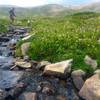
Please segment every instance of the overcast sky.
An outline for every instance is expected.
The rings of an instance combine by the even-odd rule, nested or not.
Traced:
[[[95,2],[100,1],[100,0],[0,0],[0,5],[13,5],[25,7],[29,7],[27,6],[31,7],[34,6],[32,7],[36,6],[48,4],[57,4],[70,5],[74,5],[85,4]]]

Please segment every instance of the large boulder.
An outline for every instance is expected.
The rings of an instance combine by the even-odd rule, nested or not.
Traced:
[[[96,69],[98,65],[96,60],[93,59],[87,55],[86,55],[84,59],[84,61],[87,65],[91,66],[92,69],[93,67],[94,71]]]
[[[26,54],[29,49],[30,43],[31,42],[25,42],[27,43],[23,43],[21,46],[21,51],[23,56],[24,56],[28,55]]]
[[[96,69],[98,70],[94,71],[94,74],[100,74],[100,69]]]
[[[71,69],[72,61],[74,60],[71,59],[69,60],[68,60],[56,63],[47,65],[44,70],[44,74],[49,75],[58,76],[65,75],[69,73],[70,73]]]
[[[76,70],[72,72],[71,76],[73,80],[73,82],[76,88],[79,90],[81,89],[84,83],[83,77],[87,74],[83,71],[81,70]]]
[[[88,100],[100,100],[100,74],[95,74],[95,75],[86,80],[86,81],[83,86],[79,93],[79,94],[83,99]]]

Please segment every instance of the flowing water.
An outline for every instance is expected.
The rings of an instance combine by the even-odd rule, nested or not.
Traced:
[[[51,77],[46,77],[41,75],[42,73],[42,71],[38,71],[34,69],[31,71],[27,71],[23,70],[19,71],[11,71],[10,68],[12,67],[14,60],[13,53],[13,49],[12,51],[9,47],[10,44],[14,44],[24,36],[26,34],[14,34],[15,33],[11,34],[9,33],[7,34],[2,36],[1,34],[0,39],[0,89],[5,89],[14,87],[19,81],[26,82],[28,85],[26,89],[25,90],[25,91],[30,92],[37,92],[39,94],[38,97],[39,100],[45,100],[44,98],[46,94],[44,93],[43,92],[40,87],[40,84],[42,84],[42,88],[44,88],[46,85],[51,87],[54,89],[50,91],[54,91],[54,93],[50,95],[49,94],[49,99],[47,100],[56,100],[55,98],[58,96],[65,96],[66,98],[67,99],[62,99],[63,100],[80,100],[78,96],[77,97],[76,92],[74,88],[74,87],[70,78],[62,80],[62,79],[52,77],[50,78]],[[19,31],[19,33],[21,32],[18,30],[15,31]],[[8,100],[12,100],[14,99],[10,99]],[[62,100],[60,99],[58,99],[58,100]]]

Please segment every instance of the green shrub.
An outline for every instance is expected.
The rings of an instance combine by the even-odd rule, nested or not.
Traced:
[[[68,59],[73,58],[74,62],[73,63],[73,71],[74,69],[78,69],[80,68],[88,72],[92,71],[92,69],[90,69],[90,67],[84,64],[84,59],[85,55],[89,55],[93,58],[97,60],[100,65],[100,44],[98,44],[97,39],[99,35],[100,37],[100,30],[97,29],[97,26],[100,25],[99,17],[99,13],[98,15],[94,13],[91,14],[83,13],[82,14],[78,14],[70,16],[66,16],[61,18],[60,17],[52,18],[37,18],[33,20],[32,25],[32,32],[30,33],[36,34],[33,36],[35,37],[30,40],[31,42],[30,48],[28,53],[31,58],[35,60],[47,60],[53,62],[61,61],[64,60]],[[86,17],[84,20],[84,16]],[[87,16],[91,16],[90,18]],[[98,67],[100,67],[99,65]],[[94,14],[94,17],[93,15]]]

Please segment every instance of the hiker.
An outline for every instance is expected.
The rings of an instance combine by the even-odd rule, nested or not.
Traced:
[[[13,23],[15,19],[16,16],[14,10],[16,9],[12,8],[9,12],[11,23]]]

